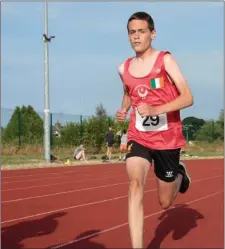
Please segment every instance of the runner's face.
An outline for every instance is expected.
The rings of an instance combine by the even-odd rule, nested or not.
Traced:
[[[135,52],[136,52],[140,53],[145,51],[150,47],[152,39],[154,38],[155,34],[155,33],[153,30],[152,32],[149,30],[147,21],[139,20],[132,20],[128,25],[128,32],[129,38],[131,45]]]

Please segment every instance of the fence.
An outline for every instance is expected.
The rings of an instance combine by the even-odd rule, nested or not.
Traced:
[[[36,144],[43,145],[43,140],[44,132],[43,127],[44,113],[35,111],[32,107],[23,110],[18,108],[18,111],[12,109],[4,108],[1,109],[1,134],[3,134],[2,138],[2,144],[12,144],[19,146],[19,147],[24,144]],[[83,140],[84,136],[85,122],[89,120],[92,116],[79,115],[60,113],[50,113],[50,144],[52,149],[55,144],[60,145],[65,145],[65,139],[59,139],[62,134],[62,130],[71,123],[71,128],[67,135],[67,146],[69,138],[73,144],[79,143]],[[185,125],[183,128],[183,133],[187,141],[191,140],[191,136],[194,131],[191,125]],[[102,134],[100,139],[103,143],[104,139],[104,134],[107,130],[107,128],[113,121],[113,117],[108,117],[105,121],[104,127],[101,131]],[[33,120],[28,117],[35,114],[39,116],[39,118],[43,122],[38,124],[38,119]],[[89,140],[94,138],[90,134],[86,137],[86,141],[90,142]],[[95,130],[92,129],[92,133],[100,131],[95,126]],[[30,122],[34,123],[32,127],[28,127]],[[117,124],[117,131],[121,129]],[[89,145],[95,146],[96,142]],[[9,130],[8,124],[12,126]],[[25,112],[28,115],[24,115]],[[23,136],[26,134],[26,137]]]
[[[26,144],[38,144],[42,145],[43,143],[44,128],[43,124],[44,118],[44,112],[38,112],[31,109],[29,114],[29,107],[25,111],[13,109],[5,108],[1,108],[1,124],[2,144],[12,144],[20,146]],[[72,137],[72,131],[77,139],[78,143],[83,140],[85,124],[88,120],[92,118],[91,116],[79,115],[74,114],[56,113],[50,113],[50,121],[49,119],[50,127],[50,139],[51,149],[54,145],[54,142],[58,143],[57,139],[61,137],[62,130],[70,125],[74,128],[71,132]],[[112,118],[108,117],[105,122],[105,127],[108,127],[111,123]],[[34,113],[39,116],[39,118],[33,117]],[[29,122],[32,123],[32,127],[29,126]],[[39,123],[39,119],[43,121]],[[32,119],[28,118],[32,116]],[[26,133],[26,139],[24,136]],[[26,115],[23,114],[26,113]]]

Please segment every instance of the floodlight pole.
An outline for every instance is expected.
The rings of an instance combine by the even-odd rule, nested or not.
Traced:
[[[51,162],[50,161],[50,114],[50,110],[49,91],[49,58],[48,43],[51,42],[51,39],[56,37],[52,36],[48,39],[48,4],[49,3],[45,2],[44,15],[44,32],[43,36],[44,46],[44,157],[47,163]]]

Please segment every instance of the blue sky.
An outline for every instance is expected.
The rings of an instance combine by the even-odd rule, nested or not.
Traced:
[[[105,3],[49,3],[49,35],[57,36],[50,44],[50,108],[52,112],[91,115],[95,112],[96,106],[101,102],[110,114],[114,114],[121,104],[122,94],[122,85],[117,72],[117,65],[133,55],[128,40],[126,29],[127,20],[132,13],[138,11],[145,11],[151,14],[155,22],[157,33],[157,38],[152,45],[159,50],[169,50],[177,60],[190,86],[194,96],[195,105],[181,112],[182,117],[195,116],[206,119],[217,118],[223,106],[223,70],[224,66],[223,55],[223,3],[198,3],[194,2],[184,3],[143,3],[123,2]],[[44,3],[4,3],[2,5],[2,107],[13,108],[18,105],[31,105],[38,111],[44,111],[44,55],[42,35],[44,31]]]

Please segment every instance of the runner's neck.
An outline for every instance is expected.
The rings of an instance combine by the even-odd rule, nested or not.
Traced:
[[[136,53],[136,55],[135,59],[138,60],[145,60],[152,56],[153,54],[156,50],[154,48],[150,47],[148,49],[143,52],[139,53]]]

